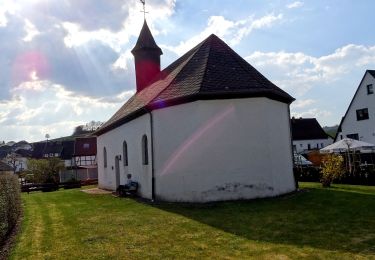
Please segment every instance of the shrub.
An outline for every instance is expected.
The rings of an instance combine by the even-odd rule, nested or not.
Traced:
[[[59,181],[59,171],[63,169],[64,169],[64,165],[62,161],[58,158],[49,158],[47,159],[30,159],[27,164],[28,168],[27,173],[33,176],[32,181],[32,182],[37,183],[58,183]]]
[[[0,244],[4,241],[9,233],[13,228],[17,222],[20,215],[21,209],[20,187],[18,179],[16,175],[12,174],[0,174]]]
[[[322,162],[322,173],[320,181],[322,183],[323,187],[330,187],[331,183],[335,180],[341,178],[345,173],[344,169],[343,168],[343,164],[344,158],[340,155],[333,154],[329,154],[325,156],[324,155]]]

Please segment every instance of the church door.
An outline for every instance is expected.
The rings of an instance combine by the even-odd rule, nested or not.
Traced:
[[[115,173],[116,177],[115,175],[116,179],[116,190],[117,188],[120,184],[120,169],[119,156],[115,156]]]

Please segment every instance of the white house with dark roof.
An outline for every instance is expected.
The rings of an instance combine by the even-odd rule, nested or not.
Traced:
[[[318,150],[329,145],[333,143],[333,138],[328,135],[323,129],[319,123],[315,118],[294,118],[294,116],[291,120],[292,132],[293,148],[294,152],[299,153],[307,153],[311,150]]]
[[[121,184],[125,184],[127,174],[132,174],[132,179],[139,183],[139,195],[145,198],[168,201],[203,202],[225,200],[232,200],[276,196],[294,191],[296,187],[292,170],[293,166],[289,106],[294,99],[267,79],[215,35],[210,36],[160,72],[160,56],[162,52],[156,43],[145,21],[136,45],[132,51],[135,60],[137,91],[111,118],[96,131],[97,136],[99,188],[114,190]]]
[[[353,97],[345,114],[340,123],[338,131],[334,141],[337,141],[347,137],[350,138],[370,143],[375,144],[375,70],[366,70],[366,71]]]

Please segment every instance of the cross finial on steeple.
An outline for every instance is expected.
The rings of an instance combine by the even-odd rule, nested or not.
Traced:
[[[141,12],[145,13],[144,14],[144,20],[146,16],[146,13],[148,13],[145,8],[145,3],[146,5],[145,0],[140,0],[143,6],[143,10]]]

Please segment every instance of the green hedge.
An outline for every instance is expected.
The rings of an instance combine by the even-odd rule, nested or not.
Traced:
[[[6,237],[15,225],[20,215],[21,209],[20,186],[17,175],[12,174],[6,174],[0,173],[0,244],[4,241]]]

